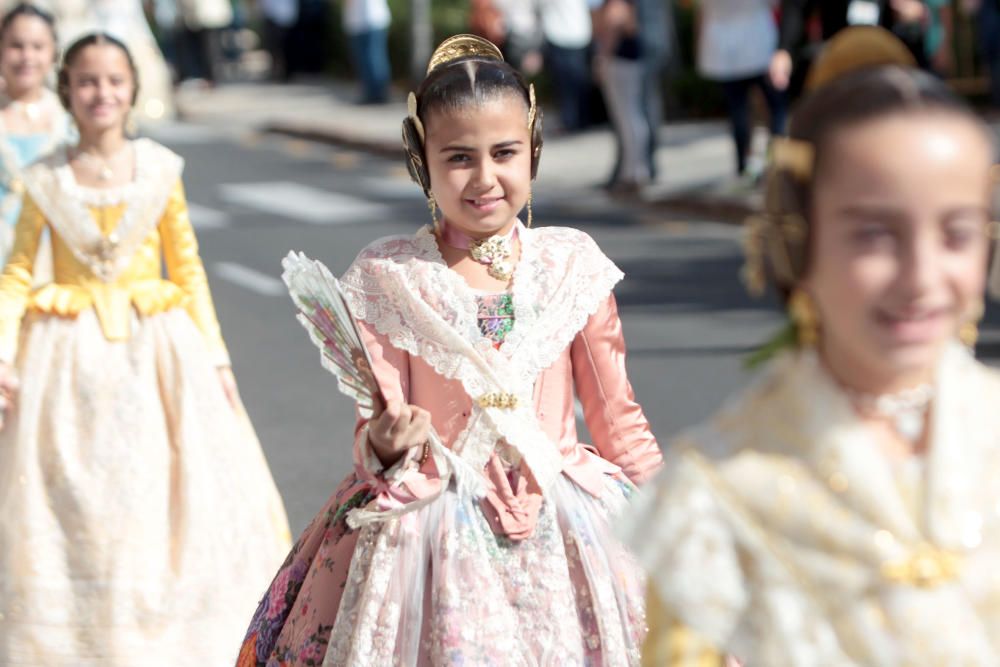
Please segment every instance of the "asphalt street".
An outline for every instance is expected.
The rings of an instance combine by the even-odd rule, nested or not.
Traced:
[[[333,147],[237,130],[173,124],[150,134],[186,158],[185,185],[222,328],[230,350],[241,392],[286,503],[293,531],[300,531],[351,468],[353,404],[337,391],[333,377],[320,366],[318,353],[295,318],[295,310],[280,280],[282,256],[294,248],[326,263],[335,274],[343,273],[359,250],[379,236],[412,232],[429,218],[419,188],[408,180],[402,163]],[[709,415],[727,396],[752,378],[742,367],[744,356],[779,327],[782,319],[773,299],[757,301],[747,296],[737,278],[741,262],[739,227],[708,221],[666,220],[661,214],[609,200],[591,189],[535,193],[535,224],[573,226],[588,232],[627,275],[616,290],[629,349],[628,364],[631,380],[662,447],[672,435]],[[998,339],[985,334],[986,352],[996,354]]]

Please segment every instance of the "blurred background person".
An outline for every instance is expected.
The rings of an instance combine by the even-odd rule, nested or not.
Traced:
[[[544,43],[544,66],[555,88],[558,103],[560,123],[563,131],[570,133],[583,129],[588,123],[588,104],[591,85],[590,61],[593,30],[590,5],[587,0],[539,0],[538,9]]]
[[[499,45],[506,60],[528,77],[536,76],[541,70],[544,62],[542,51],[544,40],[539,19],[536,0],[492,0],[501,12],[504,34]],[[588,71],[588,79],[587,88],[590,89],[589,60],[584,64]]]
[[[343,28],[350,42],[350,48],[356,74],[363,86],[359,102],[363,104],[380,104],[388,101],[391,72],[388,54],[388,30],[391,20],[390,10],[386,0],[344,0],[343,11]]]
[[[975,16],[978,30],[979,44],[984,64],[989,73],[990,81],[990,95],[993,106],[1000,108],[1000,0],[966,0],[963,7],[968,14]]]
[[[954,15],[950,0],[923,0],[926,8],[926,25],[924,33],[924,43],[929,69],[941,76],[947,76],[952,74],[954,70],[954,59],[952,37],[954,30]]]
[[[234,14],[229,0],[177,0],[179,9],[177,39],[178,72],[180,81],[194,80],[214,85],[218,82],[218,69],[222,60],[221,31],[233,22]]]
[[[663,97],[664,75],[670,68],[676,49],[676,35],[672,3],[661,0],[636,0],[640,54],[640,60],[642,67],[642,101],[641,110],[648,129],[645,157],[651,180],[657,178],[657,169],[655,156],[658,145],[659,129],[663,121]]]
[[[788,89],[793,97],[801,90],[809,65],[823,43],[845,27],[853,25],[873,25],[883,27],[895,33],[911,51],[921,67],[927,67],[929,63],[924,40],[927,27],[927,8],[923,0],[803,0],[781,0],[779,46],[771,61],[769,72],[773,85],[780,90]],[[821,30],[821,40],[818,44],[810,42],[807,26],[814,14],[818,16]]]
[[[276,81],[288,81],[291,77],[288,55],[289,47],[289,36],[299,17],[299,5],[298,0],[259,0],[259,7],[263,22],[263,37],[264,45],[271,58],[271,78]]]
[[[772,85],[767,73],[778,39],[774,10],[775,0],[701,0],[697,6],[697,67],[702,76],[720,84],[725,95],[736,152],[736,174],[741,177],[746,175],[752,140],[752,129],[750,107],[750,90],[755,87],[762,92],[770,113],[770,130],[772,136],[783,133],[786,113],[784,95]]]
[[[651,140],[649,123],[644,108],[644,69],[641,59],[637,9],[634,0],[606,0],[594,13],[594,24],[596,40],[595,71],[601,86],[606,107],[615,132],[620,159],[608,187],[612,192],[624,194],[636,192],[651,179],[650,167],[646,152]]]

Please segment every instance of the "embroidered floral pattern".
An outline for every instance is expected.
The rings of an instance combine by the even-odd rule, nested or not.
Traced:
[[[513,328],[514,322],[514,314],[513,299],[511,293],[500,293],[498,294],[486,294],[477,296],[478,313],[477,318],[480,330],[483,336],[493,341],[494,346],[498,349]]]

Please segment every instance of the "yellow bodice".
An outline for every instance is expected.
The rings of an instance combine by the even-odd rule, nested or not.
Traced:
[[[81,261],[53,226],[49,226],[44,214],[30,196],[25,196],[23,209],[16,229],[14,246],[0,280],[0,360],[10,363],[15,358],[21,321],[27,310],[73,318],[89,308],[94,308],[108,340],[126,340],[130,337],[132,309],[141,315],[148,316],[181,306],[185,308],[207,340],[217,364],[226,365],[229,361],[215,313],[205,272],[198,253],[198,246],[189,218],[183,186],[179,180],[172,190],[159,222],[137,248],[124,270],[111,281],[102,281],[85,262]],[[53,282],[32,291],[33,265],[42,231],[47,225],[52,233]],[[129,204],[124,203],[88,207],[93,221],[105,239],[114,240],[115,230]],[[162,277],[165,262],[167,277]]]

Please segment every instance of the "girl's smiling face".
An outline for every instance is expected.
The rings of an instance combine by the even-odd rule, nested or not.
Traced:
[[[135,88],[135,78],[126,54],[117,46],[105,43],[87,46],[78,53],[68,67],[68,94],[70,111],[82,133],[101,132],[117,127],[123,128],[128,114],[131,109]]]
[[[38,16],[20,15],[13,20],[0,37],[0,72],[10,94],[15,95],[21,92],[41,89],[54,63],[56,48],[54,35],[51,26]]]
[[[981,129],[958,114],[923,112],[896,113],[839,130],[827,142],[829,149],[817,167],[819,174],[813,194],[811,264],[803,286],[817,304],[821,322],[820,350],[829,367],[847,384],[862,391],[910,385],[928,378],[944,345],[953,340],[960,325],[975,315],[983,296],[987,261],[991,195],[991,145]]]
[[[425,122],[426,132],[425,151],[433,195],[447,223],[473,237],[480,238],[508,231],[527,202],[530,192],[531,170],[531,140],[527,118],[528,109],[524,100],[514,94],[503,94],[459,110],[439,110],[431,112]]]

